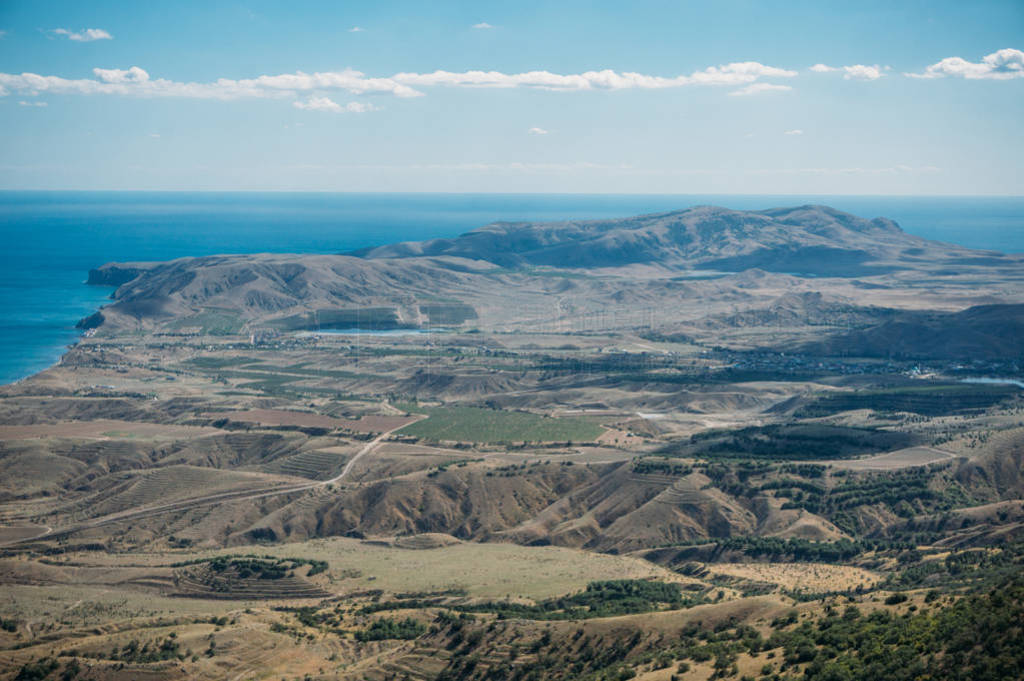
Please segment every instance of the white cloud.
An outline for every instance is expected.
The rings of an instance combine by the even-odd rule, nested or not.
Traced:
[[[93,68],[94,78],[73,79],[29,73],[0,73],[0,97],[14,91],[35,95],[40,93],[208,99],[273,98],[297,99],[302,96],[324,96],[331,91],[343,91],[354,95],[383,94],[401,97],[416,97],[425,95],[418,87],[446,86],[455,87],[535,88],[556,91],[573,91],[676,88],[687,86],[743,86],[753,84],[763,78],[789,78],[797,76],[796,72],[753,62],[738,62],[708,68],[685,75],[667,77],[609,70],[589,71],[577,74],[558,74],[546,71],[512,73],[482,71],[415,73],[399,73],[389,77],[371,77],[353,69],[311,73],[299,72],[240,79],[221,78],[208,82],[185,82],[153,77],[142,68],[135,66],[125,69]],[[781,90],[787,86],[765,84],[751,91]]]
[[[158,133],[151,133],[149,136],[149,137],[154,138],[159,138],[162,136]]]
[[[298,93],[327,90],[342,90],[355,94],[389,94],[401,97],[415,97],[424,94],[390,78],[368,78],[363,73],[349,69],[343,71],[308,74],[302,72],[237,80],[221,78],[207,83],[182,82],[150,77],[145,70],[134,66],[128,69],[93,69],[97,79],[68,79],[57,76],[46,76],[30,73],[14,74],[0,73],[0,90],[6,89],[33,93],[48,92],[57,94],[114,95],[149,97],[173,97],[203,99],[276,98],[297,97]]]
[[[538,127],[530,127],[527,132],[531,135],[548,135],[548,130]]]
[[[774,92],[791,91],[793,87],[786,85],[782,85],[767,83],[754,83],[729,93],[730,96],[746,96],[769,92]]]
[[[359,32],[363,32],[366,30],[363,28],[358,26],[354,26],[348,30],[348,32],[353,33]]]
[[[18,102],[19,105],[25,107],[44,107],[48,106],[48,103],[44,101],[25,101],[23,100]]]
[[[959,57],[949,57],[927,67],[923,73],[905,73],[908,77],[929,79],[945,77],[945,76],[962,77],[966,79],[980,79],[1003,80],[1024,77],[1024,51],[1010,48],[1004,48],[983,57],[981,62],[973,63]]]
[[[474,24],[471,28],[478,29],[492,29],[496,27],[486,22],[479,22],[481,23]]]
[[[351,102],[343,106],[326,97],[313,96],[304,101],[294,101],[293,106],[302,110],[323,111],[338,113],[362,113],[374,110],[374,106],[370,104],[361,102]]]
[[[62,28],[53,29],[53,34],[64,36],[73,41],[80,42],[87,42],[99,40],[110,40],[114,38],[110,33],[102,29],[88,28],[77,32]]]
[[[558,74],[547,71],[534,71],[510,74],[496,71],[471,71],[461,72],[437,71],[430,73],[398,73],[393,76],[395,81],[416,86],[456,86],[505,88],[528,87],[552,90],[579,90],[660,89],[680,87],[690,85],[744,85],[765,77],[795,77],[797,72],[764,65],[757,62],[740,62],[709,68],[686,75],[671,77],[654,76],[631,72],[618,72],[608,69],[577,74]]]
[[[790,136],[798,136],[803,134],[803,131],[800,129],[794,129],[786,131],[785,130],[784,134]]]
[[[836,67],[829,66],[822,63],[818,63],[810,67],[811,71],[821,73],[837,72],[842,71],[844,74],[844,79],[851,80],[876,80],[884,76],[883,72],[887,67],[883,68],[878,65],[867,65],[859,64]]]
[[[7,31],[5,30],[0,30],[0,39],[2,39],[7,35]]]
[[[93,72],[98,78],[105,83],[119,84],[120,83],[143,83],[149,80],[149,74],[144,70],[136,66],[133,66],[126,70],[93,68]]]
[[[883,77],[882,68],[877,65],[871,65],[855,64],[857,65],[845,66],[842,67],[845,72],[843,78],[849,80],[876,80]]]
[[[294,107],[305,110],[342,112],[343,108],[338,104],[329,98],[325,97],[311,97],[305,101],[297,101],[293,103]]]

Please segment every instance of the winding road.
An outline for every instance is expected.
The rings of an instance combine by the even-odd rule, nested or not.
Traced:
[[[200,496],[169,503],[118,512],[94,518],[62,528],[49,528],[41,534],[0,543],[0,546],[11,546],[37,540],[46,537],[60,537],[67,536],[86,529],[90,529],[124,521],[149,517],[161,514],[232,501],[250,500],[297,493],[336,484],[345,479],[358,461],[373,451],[393,433],[409,424],[402,425],[381,433],[362,447],[345,465],[341,472],[331,479],[290,486],[258,489],[251,489]],[[421,414],[417,420],[427,417]]]

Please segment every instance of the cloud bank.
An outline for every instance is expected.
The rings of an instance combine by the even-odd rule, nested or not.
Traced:
[[[94,78],[68,78],[30,73],[0,73],[0,97],[15,91],[32,95],[43,94],[114,95],[156,98],[165,97],[227,100],[245,98],[299,98],[303,95],[323,96],[330,91],[342,91],[356,95],[389,95],[406,98],[425,95],[422,89],[431,87],[526,88],[556,91],[580,91],[677,88],[687,86],[716,86],[759,85],[739,94],[790,89],[786,86],[756,82],[764,78],[793,78],[797,72],[753,62],[739,62],[704,69],[687,75],[668,77],[610,70],[590,71],[578,74],[559,74],[546,71],[507,73],[496,71],[436,71],[429,73],[404,72],[388,77],[371,77],[352,69],[324,72],[263,75],[248,79],[221,78],[211,82],[184,82],[151,77],[148,72],[136,65],[126,69],[93,68]]]
[[[237,80],[223,78],[204,83],[174,81],[160,78],[154,79],[142,68],[134,66],[127,69],[93,69],[95,79],[69,79],[56,76],[46,76],[30,73],[14,74],[0,73],[0,88],[35,94],[45,93],[95,95],[117,95],[147,97],[171,97],[205,99],[220,99],[297,97],[299,93],[330,90],[340,90],[355,94],[388,94],[400,97],[415,97],[424,94],[389,78],[368,78],[363,73],[348,69],[343,71],[307,74],[302,72]]]
[[[354,95],[387,95],[404,98],[424,96],[424,89],[435,87],[473,88],[522,88],[563,92],[666,89],[696,86],[737,87],[729,95],[743,96],[792,90],[790,86],[766,80],[797,77],[797,72],[752,61],[729,63],[675,76],[663,76],[605,69],[572,74],[561,74],[543,70],[515,73],[475,70],[462,71],[400,72],[388,77],[372,77],[353,69],[308,73],[301,71],[243,79],[220,78],[207,82],[186,82],[152,77],[138,65],[125,69],[93,68],[93,78],[68,78],[53,75],[0,73],[0,97],[16,92],[32,96],[42,94],[111,95],[157,98],[161,97],[229,100],[245,98],[278,98],[295,100],[298,108],[317,109],[310,102],[329,99],[328,94],[339,91]],[[965,78],[1002,80],[1024,77],[1024,51],[1006,48],[985,56],[977,64],[958,57],[949,57],[926,68],[924,72],[905,74],[915,78],[931,79],[952,76]],[[887,67],[859,64],[836,67],[817,62],[809,70],[819,73],[842,72],[845,79],[870,81],[882,78]],[[101,29],[86,29],[77,33],[57,28],[56,33],[78,41],[110,39],[110,34]],[[343,110],[356,111],[347,104]]]
[[[534,71],[512,74],[495,71],[477,71],[453,72],[440,70],[429,73],[397,73],[392,78],[398,82],[418,87],[437,86],[511,88],[519,87],[566,91],[591,90],[662,89],[696,85],[743,85],[768,77],[795,77],[798,72],[765,65],[758,62],[740,62],[709,68],[686,75],[671,77],[654,76],[632,72],[619,72],[609,69],[573,74],[558,74],[547,71]]]

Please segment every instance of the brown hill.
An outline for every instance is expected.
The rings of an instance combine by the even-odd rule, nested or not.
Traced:
[[[930,277],[1016,271],[1022,258],[933,242],[906,234],[893,222],[882,218],[866,220],[821,205],[761,211],[737,211],[712,206],[625,219],[550,223],[495,223],[453,239],[401,243],[364,250],[352,255],[253,254],[185,258],[163,263],[112,263],[92,271],[90,282],[120,285],[112,295],[113,302],[80,323],[83,327],[162,328],[179,333],[232,333],[264,327],[280,330],[351,327],[382,328],[495,324],[554,315],[582,315],[597,309],[635,310],[644,305],[668,311],[678,307],[679,300],[699,298],[745,305],[754,301],[750,290],[799,286],[800,278],[878,276],[914,271]],[[796,300],[797,314],[814,313],[822,304]],[[827,314],[860,315],[836,301]],[[781,299],[781,309],[770,312],[781,320],[795,302]],[[748,273],[709,281],[725,272]]]
[[[1024,357],[1024,305],[1019,304],[977,306],[955,313],[900,313],[895,318],[869,328],[837,335],[823,341],[805,346],[805,352],[821,355],[937,359],[963,358],[980,359],[1007,359]]]
[[[455,238],[401,243],[358,251],[353,253],[372,260],[446,255],[489,261],[504,267],[549,266],[579,268],[616,267],[637,263],[661,265],[679,269],[693,268],[732,271],[760,268],[767,271],[836,276],[852,276],[882,272],[894,267],[918,264],[922,256],[941,251],[950,259],[966,255],[967,250],[906,235],[895,222],[882,218],[868,220],[824,206],[805,206],[757,211],[739,211],[710,206],[624,219],[543,223],[494,223]]]

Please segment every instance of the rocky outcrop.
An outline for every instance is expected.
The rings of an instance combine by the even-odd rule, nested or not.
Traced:
[[[90,285],[118,287],[135,279],[142,273],[152,268],[155,264],[145,263],[108,263],[98,268],[90,269],[86,284]]]

